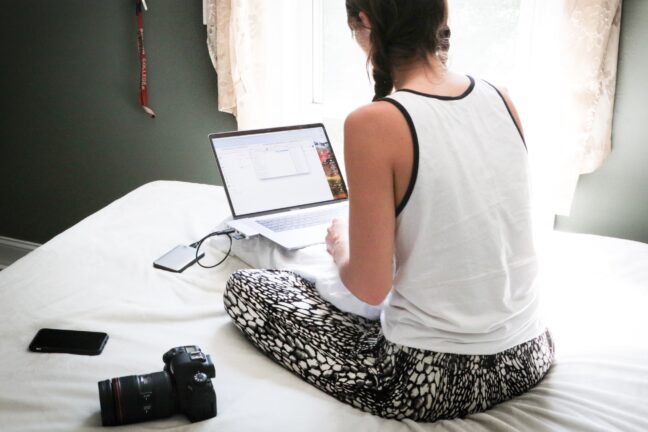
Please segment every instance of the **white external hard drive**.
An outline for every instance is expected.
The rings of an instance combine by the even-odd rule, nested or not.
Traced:
[[[156,260],[154,261],[153,266],[159,269],[180,273],[203,257],[205,253],[202,253],[196,258],[196,249],[192,247],[183,245],[179,245]]]

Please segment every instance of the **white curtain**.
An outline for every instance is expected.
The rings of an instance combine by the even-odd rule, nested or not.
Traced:
[[[235,114],[240,130],[302,123],[319,120],[318,107],[312,103],[312,2],[300,0],[206,0],[208,38],[207,45],[218,76],[219,110]]]
[[[569,215],[574,194],[579,176],[599,168],[611,150],[611,137],[621,15],[621,0],[522,0],[518,46],[518,67],[512,87],[526,130],[534,179],[534,193],[538,214],[551,219],[545,222],[553,225],[553,214]]]
[[[517,68],[510,83],[501,83],[509,87],[521,113],[528,140],[536,200],[540,223],[553,226],[553,214],[569,214],[579,174],[592,172],[603,163],[611,148],[611,133],[622,0],[521,0],[521,6],[516,59]],[[322,120],[322,107],[312,103],[313,87],[312,0],[206,0],[208,47],[218,75],[219,109],[236,115],[240,129],[294,124]],[[341,19],[340,31],[349,31]]]

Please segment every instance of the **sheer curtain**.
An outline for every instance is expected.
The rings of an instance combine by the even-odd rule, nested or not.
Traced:
[[[206,20],[208,35],[207,45],[218,76],[219,110],[235,114],[240,130],[309,122],[319,119],[319,107],[312,103],[312,2],[301,0],[206,0]]]
[[[451,27],[457,38],[451,49],[451,63],[508,87],[521,113],[529,146],[537,220],[552,228],[554,214],[568,214],[579,175],[592,171],[601,165],[611,149],[611,133],[622,0],[501,0],[485,2],[470,0],[450,0]],[[349,69],[343,51],[352,45],[344,16],[344,2],[323,0],[205,0],[206,4],[209,51],[218,75],[219,109],[237,115],[239,129],[282,125],[325,120],[332,124],[335,145],[341,142],[341,122],[350,107],[368,102],[372,88],[361,68],[362,60]],[[314,53],[319,49],[313,36],[313,7],[322,7],[324,15],[333,18],[325,23],[322,44],[326,47],[325,72],[325,93],[333,97],[314,104]],[[485,25],[491,15],[512,27],[511,33],[505,35],[497,24]],[[469,43],[479,44],[479,49],[463,49]],[[461,32],[470,29],[470,37],[461,40]],[[334,39],[339,47],[330,47]]]
[[[551,219],[545,222],[553,224],[553,214],[569,215],[573,197],[580,174],[590,173],[600,166],[611,151],[611,137],[621,15],[621,0],[521,0],[516,69],[510,85],[526,129],[534,181],[536,203],[540,216]]]

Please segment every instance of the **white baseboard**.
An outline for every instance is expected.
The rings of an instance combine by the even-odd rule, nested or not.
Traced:
[[[0,236],[0,270],[5,268],[35,249],[40,245],[36,243],[4,237]]]

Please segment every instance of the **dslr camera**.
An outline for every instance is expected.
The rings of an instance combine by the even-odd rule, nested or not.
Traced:
[[[192,423],[215,417],[217,413],[216,396],[211,379],[215,377],[215,369],[209,355],[205,355],[198,346],[182,346],[173,348],[163,355],[164,368],[162,372],[156,372],[148,374],[126,376],[98,382],[102,422],[103,426],[121,425],[168,417],[178,412],[185,414]]]

